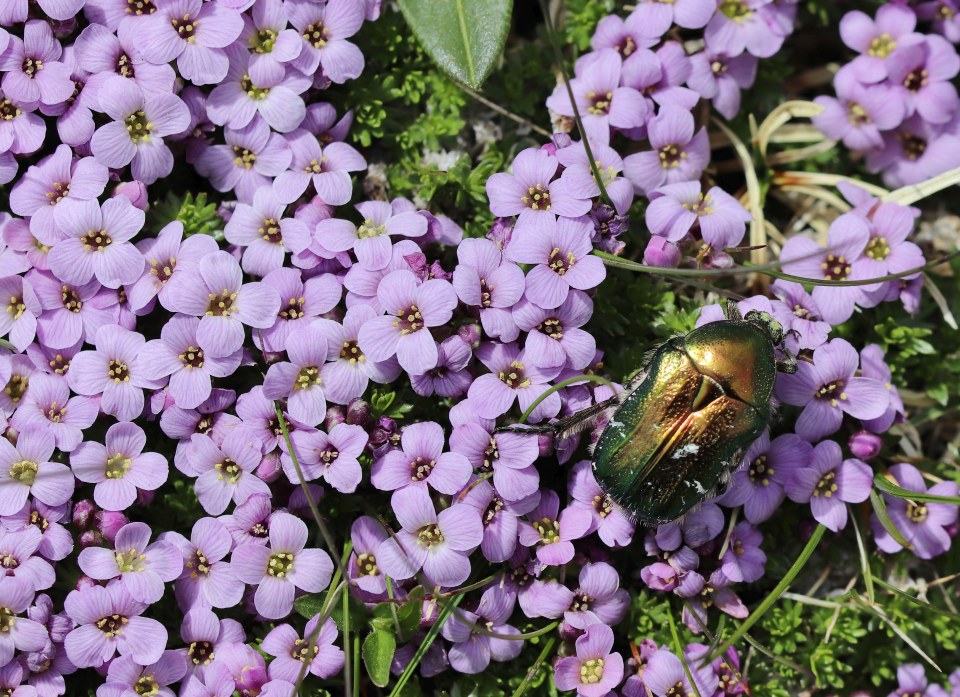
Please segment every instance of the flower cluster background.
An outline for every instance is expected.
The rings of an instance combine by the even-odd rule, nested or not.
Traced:
[[[379,0],[1,0],[0,13],[0,694],[16,697],[273,697],[386,694],[650,696],[824,695],[960,696],[960,558],[957,551],[960,352],[956,192],[960,162],[960,2],[930,1],[679,0],[516,2],[504,55],[480,93],[458,83],[430,61],[396,6]],[[702,504],[678,522],[644,528],[596,483],[589,454],[605,422],[571,435],[497,430],[519,421],[543,427],[610,399],[631,382],[649,348],[724,316],[723,302],[768,314],[782,325],[799,370],[777,376],[773,421]]]

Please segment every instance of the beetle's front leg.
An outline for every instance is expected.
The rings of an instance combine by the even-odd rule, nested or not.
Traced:
[[[797,357],[787,348],[784,347],[780,349],[784,357],[776,359],[776,364],[777,370],[786,374],[796,374],[798,367]]]
[[[558,438],[565,438],[593,427],[608,410],[616,407],[619,403],[619,396],[615,396],[602,402],[595,404],[569,416],[561,418],[551,423],[539,425],[514,424],[498,427],[493,433],[508,432],[534,434],[541,434],[552,433]]]

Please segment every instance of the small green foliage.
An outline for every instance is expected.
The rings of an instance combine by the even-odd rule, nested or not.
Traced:
[[[589,49],[591,38],[599,21],[616,9],[616,2],[612,0],[567,0],[564,4],[565,15],[561,32],[562,43],[572,45],[579,52],[583,52]]]
[[[169,192],[164,200],[153,205],[150,211],[150,221],[153,228],[158,230],[170,222],[177,220],[184,225],[184,237],[200,234],[210,235],[219,240],[223,239],[224,220],[218,216],[217,203],[208,201],[206,192],[201,192],[195,195],[188,191],[181,197]]]
[[[362,648],[362,655],[367,674],[372,682],[379,687],[386,686],[390,678],[390,669],[397,646],[396,638],[391,630],[383,628],[374,628],[363,641]]]
[[[395,391],[387,391],[386,388],[377,388],[372,391],[369,402],[371,406],[372,414],[374,419],[384,416],[395,419],[402,419],[413,407],[413,405],[405,402],[395,403],[397,396]]]

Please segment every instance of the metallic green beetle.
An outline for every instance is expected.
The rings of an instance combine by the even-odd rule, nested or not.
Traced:
[[[767,312],[750,311],[743,318],[733,302],[724,305],[725,320],[704,325],[683,336],[674,337],[648,353],[641,370],[616,397],[542,428],[507,427],[511,429],[554,433],[561,437],[584,430],[604,417],[607,422],[593,451],[594,474],[603,491],[641,523],[655,525],[677,520],[718,490],[738,464],[745,450],[772,420],[771,401],[777,370],[791,374],[797,370],[796,358],[783,346],[784,328]]]

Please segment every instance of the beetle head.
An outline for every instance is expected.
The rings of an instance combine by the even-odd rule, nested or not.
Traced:
[[[746,314],[744,320],[762,328],[766,331],[775,346],[780,347],[784,339],[784,329],[782,324],[769,313],[762,311],[752,310]]]

